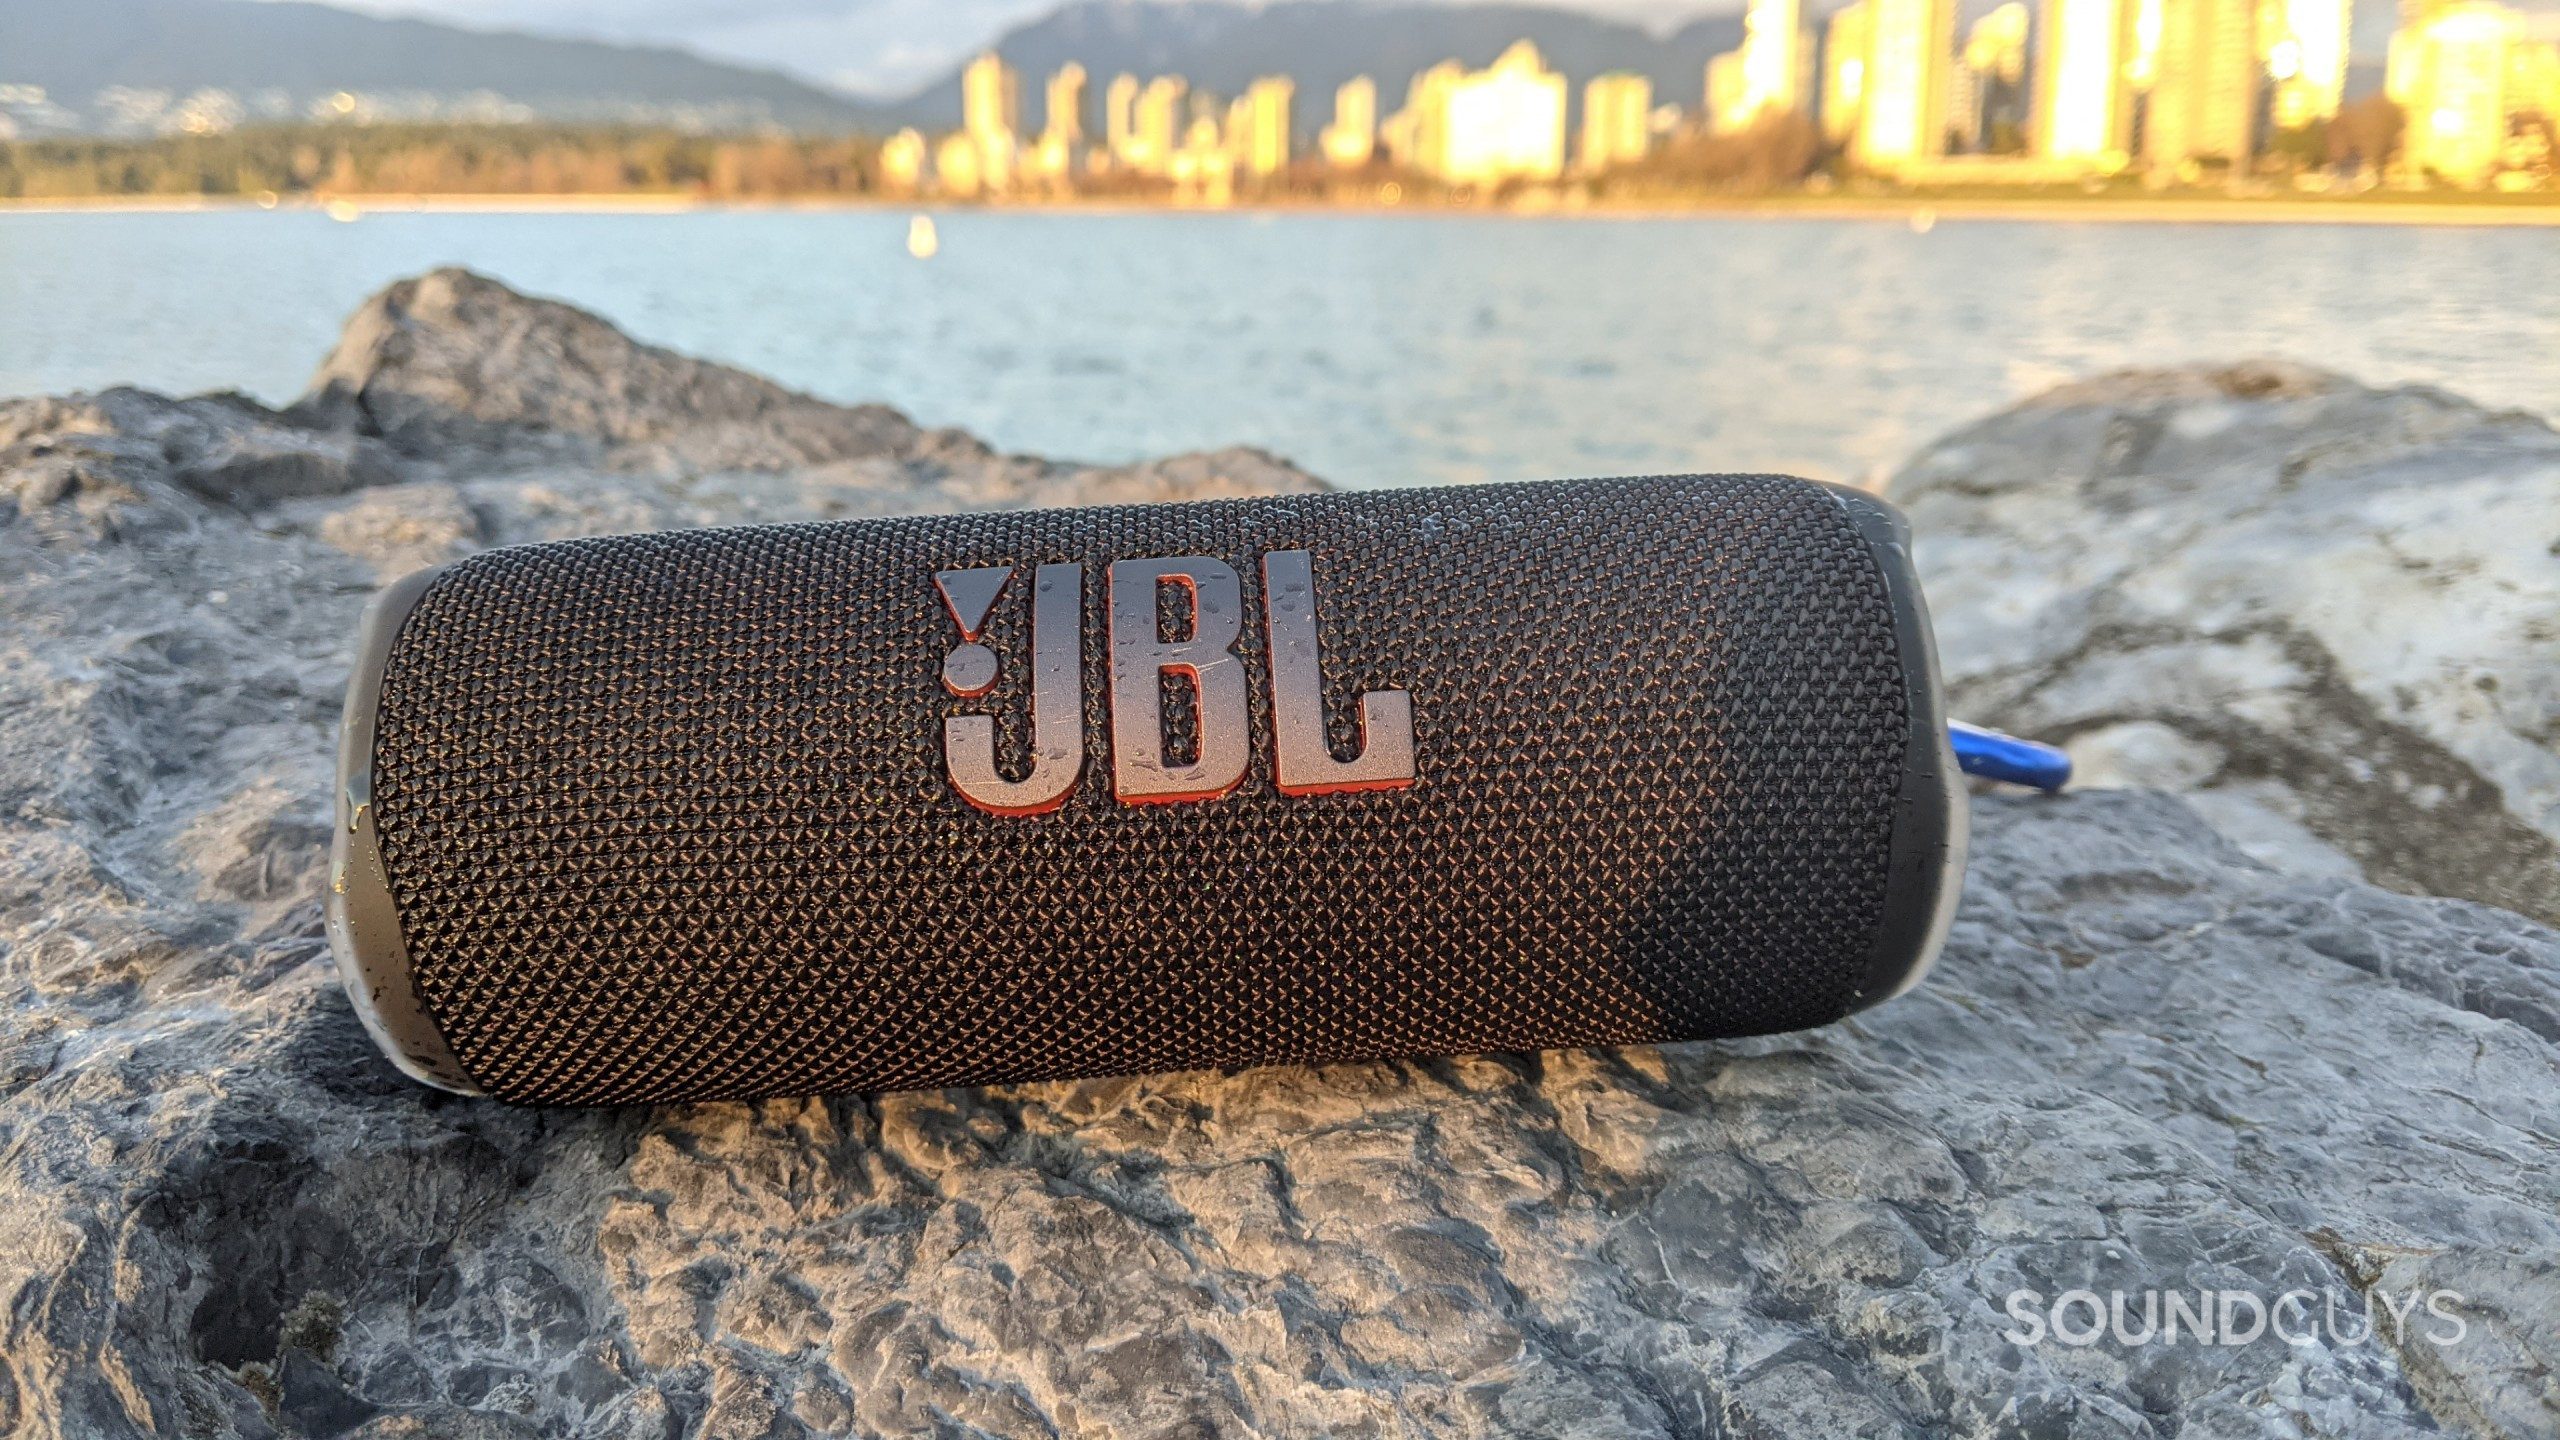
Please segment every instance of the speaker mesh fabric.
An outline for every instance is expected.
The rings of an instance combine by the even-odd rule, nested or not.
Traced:
[[[1855,1005],[1875,947],[1911,719],[1891,602],[1876,557],[1837,497],[1805,481],[1748,476],[1565,482],[633,535],[486,552],[452,566],[420,598],[384,662],[372,760],[376,825],[419,999],[464,1067],[489,1093],[526,1102],[607,1103],[921,1088],[1045,1078],[1766,1033],[1830,1021]],[[1207,803],[1125,806],[1112,797],[1104,575],[1115,558],[1218,556],[1244,579],[1253,766],[1235,793]],[[1338,754],[1358,750],[1357,695],[1382,688],[1412,694],[1418,782],[1401,791],[1288,797],[1274,790],[1258,556],[1286,547],[1311,551],[1319,596],[1328,726]],[[942,720],[992,712],[1010,775],[1028,766],[1029,574],[1036,564],[1084,564],[1085,765],[1074,796],[1049,815],[997,818],[966,805],[944,775]],[[960,638],[932,583],[939,569],[1017,565],[984,637],[1005,666],[992,694],[959,701],[939,684],[942,657]]]

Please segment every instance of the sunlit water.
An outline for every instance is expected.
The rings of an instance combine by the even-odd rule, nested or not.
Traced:
[[[233,388],[276,402],[297,394],[351,307],[390,278],[455,262],[598,311],[645,339],[740,364],[835,400],[884,400],[929,423],[962,426],[1008,449],[1103,460],[1241,443],[1264,446],[1348,485],[1705,469],[1782,469],[1840,479],[1870,475],[1947,428],[2067,377],[2127,365],[2274,354],[2377,380],[2437,383],[2492,404],[2560,412],[2560,231],[1944,221],[1924,235],[1892,221],[1768,218],[1665,219],[977,213],[942,214],[934,259],[911,258],[904,212],[744,212],[661,214],[371,214],[351,225],[302,212],[0,214],[0,395],[134,384],[175,392]]]

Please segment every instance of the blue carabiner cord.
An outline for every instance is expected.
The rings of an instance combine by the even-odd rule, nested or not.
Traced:
[[[2070,781],[2073,763],[2067,753],[2056,747],[2011,736],[1961,722],[1949,722],[1951,744],[1960,769],[1969,775],[2055,793]]]

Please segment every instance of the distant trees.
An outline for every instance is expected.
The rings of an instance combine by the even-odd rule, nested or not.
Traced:
[[[2401,106],[2379,92],[2348,103],[2325,126],[2327,160],[2331,165],[2368,168],[2378,172],[2387,166],[2399,150],[2406,119]]]
[[[675,193],[713,198],[825,197],[866,194],[878,181],[878,141],[861,137],[706,137],[665,131],[520,125],[384,125],[262,128],[140,141],[53,139],[0,143],[0,197],[64,199],[128,196],[204,195],[567,194]]]
[[[2289,171],[2298,172],[2315,171],[2335,163],[2329,119],[2315,119],[2299,126],[2274,129],[2267,135],[2263,149],[2264,158]]]
[[[1740,131],[1688,130],[1675,135],[1640,164],[1627,168],[1626,177],[1636,188],[1680,189],[1708,188],[1745,191],[1775,190],[1796,187],[1812,174],[1825,153],[1820,131],[1808,117],[1791,112],[1766,114]]]

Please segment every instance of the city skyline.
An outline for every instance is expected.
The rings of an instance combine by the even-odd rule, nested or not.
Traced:
[[[1176,200],[1229,204],[1239,179],[1269,182],[1305,156],[1338,171],[1365,168],[1382,151],[1397,168],[1460,190],[1597,177],[1644,162],[1662,139],[1683,135],[1756,139],[1777,123],[1819,133],[1852,170],[1896,180],[2039,184],[2138,173],[2154,184],[2239,183],[2289,145],[2288,172],[2333,189],[2345,164],[2364,182],[2543,188],[2560,181],[2560,42],[2533,38],[2521,13],[2497,0],[2400,0],[2385,86],[2398,134],[2389,144],[2327,135],[2346,110],[2348,0],[2006,0],[1958,31],[1954,0],[1857,0],[1811,25],[1798,0],[1751,0],[1739,46],[1708,61],[1698,108],[1653,104],[1649,80],[1618,72],[1585,82],[1577,122],[1570,83],[1524,38],[1479,71],[1448,59],[1414,73],[1395,112],[1380,117],[1375,78],[1342,85],[1310,155],[1302,149],[1289,77],[1259,77],[1227,106],[1176,76],[1115,75],[1107,95],[1104,146],[1081,153],[1083,68],[1071,63],[1050,79],[1050,112],[1030,180],[1059,193],[1113,174],[1173,182]],[[988,50],[963,73],[964,124],[935,147],[935,184],[962,199],[1010,192],[1021,125],[1013,67]],[[896,136],[892,188],[922,191],[924,138],[913,129]]]
[[[1744,190],[2107,189],[2117,181],[2245,195],[2453,187],[2550,192],[2560,183],[2560,33],[2505,0],[2397,0],[2389,63],[2349,84],[2349,0],[2004,0],[1979,10],[1955,0],[1857,0],[1827,13],[1807,0],[1752,0],[1737,22],[1684,31],[1662,51],[1629,53],[1622,28],[1501,37],[1528,9],[1452,30],[1293,33],[1253,21],[1218,45],[1164,53],[1050,35],[1015,52],[982,51],[953,76],[936,106],[834,120],[795,142],[772,119],[655,122],[714,141],[678,151],[604,135],[497,142],[399,138],[305,155],[254,136],[269,126],[557,125],[490,92],[423,109],[385,75],[314,92],[99,88],[97,101],[154,105],[131,128],[180,139],[244,133],[243,159],[168,156],[119,182],[109,158],[33,150],[11,162],[12,192],[33,195],[171,187],[241,193],[449,188],[467,174],[505,192],[676,187],[718,194],[832,192],[924,197],[1392,203],[1406,190],[1432,202],[1590,205]],[[47,88],[1,80],[0,119],[21,140],[71,132]],[[259,7],[204,0],[207,9],[255,13]],[[603,152],[629,149],[618,178]]]

